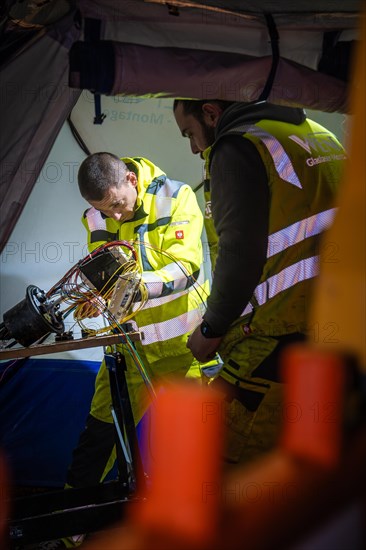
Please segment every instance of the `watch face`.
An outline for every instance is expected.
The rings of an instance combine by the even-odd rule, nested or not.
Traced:
[[[206,321],[203,321],[201,324],[201,331],[202,335],[208,338],[214,337],[213,331]]]

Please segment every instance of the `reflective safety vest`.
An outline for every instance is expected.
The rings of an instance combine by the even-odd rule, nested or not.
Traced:
[[[239,327],[240,340],[254,336],[274,337],[295,332],[306,333],[313,280],[319,269],[319,238],[332,222],[337,209],[334,202],[341,175],[343,161],[346,157],[343,147],[333,134],[313,121],[306,119],[301,125],[296,125],[269,120],[234,128],[227,134],[240,134],[255,145],[265,165],[270,193],[269,232],[266,262],[259,282],[250,301],[245,307],[241,317],[235,321],[223,340],[222,348],[232,349]],[[256,355],[255,342],[251,342],[251,355]],[[263,358],[263,351],[258,351],[258,365]],[[251,367],[255,367],[256,360],[252,356]],[[208,162],[210,150],[204,154]],[[258,337],[258,347],[263,344]]]
[[[131,321],[135,329],[141,330],[143,350],[150,364],[163,357],[172,357],[187,354],[187,336],[201,322],[208,290],[208,281],[204,281],[202,264],[203,260],[201,237],[203,222],[202,214],[193,191],[189,185],[168,178],[161,170],[145,158],[122,158],[128,168],[137,172],[138,182],[138,195],[133,219],[122,223],[111,218],[106,217],[93,207],[84,212],[83,221],[88,233],[88,247],[90,251],[104,243],[116,240],[125,240],[133,243],[142,272],[142,279],[147,288],[149,299],[145,305]]]

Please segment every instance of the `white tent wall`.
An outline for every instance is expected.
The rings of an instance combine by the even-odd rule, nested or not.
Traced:
[[[189,183],[193,188],[200,182],[203,176],[203,164],[200,158],[191,154],[188,143],[183,142],[175,122],[172,110],[173,100],[169,99],[147,99],[123,96],[101,96],[102,110],[106,116],[102,125],[93,125],[94,109],[94,101],[91,93],[84,91],[72,112],[71,119],[90,151],[94,152],[104,150],[122,156],[145,156],[163,169],[171,177]]]
[[[81,258],[87,253],[85,244],[86,234],[80,220],[82,214],[88,205],[80,196],[77,184],[77,170],[85,155],[75,140],[67,123],[65,123],[42,169],[37,182],[14,230],[0,257],[0,307],[1,315],[24,298],[27,286],[33,284],[46,291],[56,282]],[[194,189],[203,178],[203,161],[191,153],[188,140],[182,139],[173,117],[171,99],[145,99],[120,96],[102,97],[102,109],[106,116],[102,125],[93,125],[94,111],[93,95],[84,90],[71,114],[71,119],[90,152],[108,151],[121,156],[143,156],[150,159],[172,177],[189,183]],[[318,111],[307,111],[309,116],[327,127],[343,140],[346,116],[335,113],[322,113]],[[80,357],[96,360],[101,357],[101,351],[95,350],[68,352],[67,356]],[[198,201],[203,209],[203,189],[197,192]],[[210,270],[207,246],[205,246],[206,269]],[[71,328],[73,322],[70,315],[65,324],[67,329]]]

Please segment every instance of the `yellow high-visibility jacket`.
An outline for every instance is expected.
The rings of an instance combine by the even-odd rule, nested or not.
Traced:
[[[160,169],[148,160],[143,158],[122,158],[126,165],[138,175],[138,195],[135,212],[133,219],[122,223],[104,215],[94,208],[88,209],[84,214],[82,221],[88,232],[88,247],[90,252],[104,243],[116,240],[125,240],[133,243],[142,272],[142,280],[147,285],[149,300],[133,319],[132,323],[144,335],[141,342],[147,360],[151,363],[164,357],[172,357],[187,354],[186,344],[188,335],[201,322],[209,283],[203,279],[201,234],[203,225],[203,218],[194,193],[190,186],[181,182],[169,179]]]

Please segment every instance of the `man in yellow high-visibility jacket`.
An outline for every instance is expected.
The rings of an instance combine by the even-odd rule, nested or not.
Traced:
[[[202,320],[209,283],[204,279],[201,237],[203,225],[203,217],[194,193],[189,185],[168,178],[165,173],[146,158],[120,158],[105,152],[92,154],[83,161],[78,172],[78,181],[81,194],[92,206],[84,214],[82,221],[87,231],[89,252],[106,242],[121,240],[133,243],[142,273],[142,278],[148,293],[148,300],[131,321],[134,327],[143,333],[143,339],[135,344],[139,356],[150,374],[153,384],[164,385],[174,376],[199,377],[201,367],[186,346],[188,335]],[[96,380],[96,387],[85,429],[74,452],[66,483],[74,488],[98,483],[112,467],[116,454],[111,454],[115,439],[110,407],[111,399],[108,372],[103,361]],[[149,404],[149,394],[132,358],[128,353],[124,353],[127,366],[126,376],[135,424],[139,422]],[[95,316],[92,307],[84,316]]]
[[[292,342],[305,339],[308,330],[307,315],[319,262],[319,239],[332,221],[336,211],[335,200],[345,158],[344,148],[330,131],[306,118],[304,110],[273,105],[263,101],[251,104],[227,102],[218,100],[175,100],[174,113],[181,134],[190,140],[191,150],[205,159],[211,187],[210,205],[217,238],[211,237],[213,250],[218,256],[211,259],[214,269],[211,291],[202,323],[189,338],[188,347],[199,361],[205,361],[217,350],[225,363],[212,386],[221,389],[226,399],[227,461],[231,463],[244,462],[274,446],[281,424],[281,405],[283,385],[279,373],[279,358],[282,349]]]

